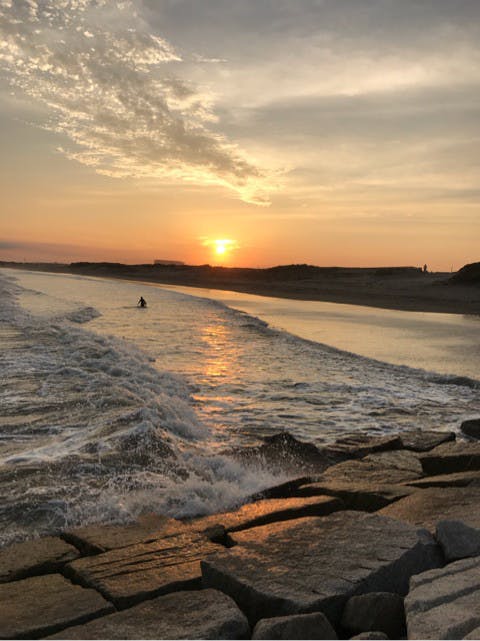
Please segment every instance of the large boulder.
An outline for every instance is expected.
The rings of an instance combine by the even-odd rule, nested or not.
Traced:
[[[94,556],[78,559],[65,567],[64,573],[77,583],[96,589],[120,609],[134,605],[146,599],[176,591],[199,587],[201,577],[200,560],[215,552],[221,547],[213,543],[200,533],[188,532],[113,550]]]
[[[419,455],[410,451],[400,450],[369,455],[359,460],[349,460],[330,467],[319,478],[319,482],[329,481],[357,486],[380,485],[395,485],[419,478],[423,475],[422,467],[419,460]]]
[[[13,545],[0,550],[0,583],[17,580],[36,575],[57,572],[65,564],[79,557],[79,553],[76,548],[57,537],[46,537]]]
[[[425,477],[406,482],[405,485],[422,489],[430,487],[465,487],[474,484],[480,484],[480,470],[472,470],[474,471],[460,472],[449,474],[441,474]]]
[[[402,441],[398,435],[389,435],[373,437],[367,434],[356,433],[346,436],[339,439],[332,445],[327,448],[329,452],[340,457],[351,458],[362,458],[367,455],[380,452],[402,449]]]
[[[252,639],[261,640],[299,640],[303,639],[314,640],[336,640],[337,636],[335,631],[326,617],[321,613],[315,613],[311,614],[295,615],[283,617],[275,617],[267,619],[261,619],[256,625],[253,632]]]
[[[405,600],[408,636],[409,639],[463,639],[467,635],[480,626],[480,558],[457,561],[440,569],[428,571],[412,577],[410,587],[410,591]]]
[[[33,577],[0,585],[0,638],[5,639],[23,638],[31,639],[52,634],[69,626],[85,622],[113,611],[113,606],[105,600],[98,592],[80,587],[71,583],[58,573],[44,576]]]
[[[240,639],[250,639],[250,630],[247,620],[231,598],[215,590],[202,590],[178,592],[151,600],[123,611],[106,616],[86,624],[69,628],[48,638],[63,639]]]
[[[446,561],[449,562],[480,555],[480,529],[473,528],[460,521],[450,520],[442,520],[437,524],[436,531],[436,537],[443,550]]]
[[[480,439],[480,417],[475,419],[470,419],[462,422],[460,429],[466,435],[472,438]]]
[[[373,592],[350,598],[343,611],[341,622],[342,627],[350,633],[358,633],[374,631],[382,632],[392,639],[399,639],[404,637],[406,631],[403,599],[400,595],[388,592]]]
[[[413,493],[416,489],[412,487],[398,485],[366,484],[356,485],[345,481],[325,480],[326,481],[306,484],[295,491],[298,496],[330,495],[341,499],[347,509],[370,512],[378,510]]]
[[[301,518],[311,516],[324,516],[343,508],[344,504],[340,499],[329,496],[313,496],[306,498],[266,499],[247,504],[233,512],[221,513],[193,520],[189,525],[199,530],[205,530],[217,524],[221,525],[229,532],[234,532],[275,522]]]
[[[379,513],[385,516],[405,521],[415,526],[429,529],[433,532],[438,521],[447,519],[460,520],[474,528],[480,528],[480,487],[476,486],[454,487],[430,488],[419,491],[382,509]]]
[[[453,473],[475,470],[480,470],[480,442],[475,442],[471,443],[465,442],[455,442],[442,444],[426,454],[420,455],[420,460],[425,474],[429,475]]]
[[[416,430],[408,430],[403,432],[399,435],[403,446],[406,449],[418,452],[424,452],[429,451],[441,444],[447,442],[455,441],[456,437],[455,433],[451,431],[444,431],[424,430],[418,429]]]
[[[403,523],[373,514],[345,511],[321,518],[312,518],[260,527],[236,533],[233,538],[240,544],[202,561],[203,586],[219,589],[230,595],[247,615],[252,624],[263,618],[322,611],[334,625],[339,619],[345,602],[353,595],[374,591],[391,591],[406,594],[410,575],[441,564],[441,554],[431,535]]]

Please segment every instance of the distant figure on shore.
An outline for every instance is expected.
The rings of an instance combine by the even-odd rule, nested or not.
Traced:
[[[427,266],[427,264],[424,264],[423,269],[423,273],[428,273]]]
[[[147,306],[147,303],[145,299],[141,296],[137,304],[137,306],[142,307],[142,308]]]

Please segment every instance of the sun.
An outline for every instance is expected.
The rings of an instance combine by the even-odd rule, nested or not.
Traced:
[[[232,253],[239,248],[237,241],[229,238],[216,238],[218,239],[204,237],[201,239],[203,247],[208,247],[213,255],[217,260],[217,264],[222,263],[229,260]]]
[[[231,247],[232,243],[232,241],[225,239],[218,239],[214,241],[214,250],[216,255],[219,256],[224,256]]]

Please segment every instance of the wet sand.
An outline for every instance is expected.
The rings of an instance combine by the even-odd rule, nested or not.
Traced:
[[[408,311],[469,314],[480,314],[480,287],[451,283],[451,273],[424,273],[412,267],[374,268],[323,268],[304,265],[294,265],[263,269],[234,268],[203,266],[171,265],[126,265],[114,263],[74,263],[69,265],[49,263],[0,263],[0,267],[18,268],[39,271],[81,274],[91,276],[126,279],[165,284],[217,289],[284,298],[342,303]]]

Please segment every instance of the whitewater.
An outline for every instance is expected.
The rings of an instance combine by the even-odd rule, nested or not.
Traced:
[[[298,439],[322,445],[350,433],[393,434],[410,428],[457,430],[461,420],[480,413],[480,384],[471,377],[445,374],[388,363],[347,352],[269,326],[264,320],[234,309],[221,302],[175,290],[106,279],[0,270],[0,496],[0,545],[93,522],[121,522],[152,511],[181,518],[236,507],[250,495],[289,477],[288,471],[273,473],[268,466],[247,467],[228,450],[256,445],[266,436],[286,430]],[[141,293],[149,301],[146,310],[135,307]]]

